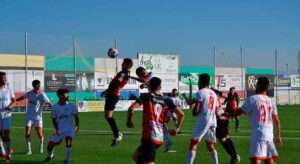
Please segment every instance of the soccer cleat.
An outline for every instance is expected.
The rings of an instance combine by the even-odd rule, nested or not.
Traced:
[[[170,149],[173,143],[174,142],[170,140],[168,141],[167,141],[165,145],[165,149],[164,152],[168,152]]]
[[[56,157],[53,155],[50,156],[47,156],[45,160],[44,161],[45,163],[50,161]]]
[[[43,154],[43,146],[40,146],[39,150],[40,154]]]
[[[231,162],[231,164],[236,164],[240,162],[240,157],[237,153],[237,155],[236,159],[232,159]]]
[[[63,163],[65,164],[69,164],[69,161],[68,160],[64,160]]]
[[[5,163],[9,163],[12,162],[12,157],[11,156],[7,156],[5,162]]]
[[[32,155],[32,151],[30,150],[28,150],[26,154],[27,156]]]
[[[115,146],[115,145],[119,144],[123,137],[123,135],[120,131],[119,133],[119,137],[118,138],[114,138],[112,142],[111,147]]]

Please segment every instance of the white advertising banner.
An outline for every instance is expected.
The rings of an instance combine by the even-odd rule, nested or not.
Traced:
[[[160,90],[164,93],[168,93],[171,92],[174,88],[178,89],[178,82],[179,64],[179,60],[178,55],[158,54],[147,54],[139,53],[138,56],[139,61],[139,65],[145,68],[147,71],[152,72],[158,77],[162,79],[162,90]],[[147,90],[143,89],[145,90],[140,90],[140,92],[147,92]]]
[[[215,83],[218,90],[223,91],[229,91],[230,88],[234,86],[237,91],[240,91],[245,90],[243,89],[243,85],[245,84],[245,72],[244,68],[241,72],[241,68],[216,68],[216,72]],[[242,72],[243,70],[243,74]],[[245,88],[245,86],[244,87]]]
[[[1,71],[6,72],[7,76],[8,85],[12,87],[15,92],[25,92],[25,70],[0,70]],[[27,70],[27,90],[31,90],[32,88],[32,81],[35,80],[39,80],[41,83],[41,87],[44,88],[44,71],[42,70]]]
[[[291,75],[291,88],[294,89],[300,89],[300,76],[298,75]]]

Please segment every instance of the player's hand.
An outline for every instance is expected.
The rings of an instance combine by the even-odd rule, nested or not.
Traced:
[[[280,147],[282,147],[282,140],[280,136],[276,138],[277,145]]]
[[[140,86],[140,90],[141,89],[147,88],[147,84],[141,84]]]
[[[134,128],[134,126],[131,120],[128,120],[126,124],[127,128]]]
[[[177,134],[178,130],[174,129],[170,130],[169,129],[169,133],[171,136],[175,136]]]
[[[59,137],[61,134],[61,133],[60,129],[56,129],[56,133]]]
[[[74,128],[75,133],[78,133],[79,131],[79,126],[77,125],[75,125]]]
[[[226,112],[224,112],[221,116],[222,120],[228,120],[230,116],[230,114]]]

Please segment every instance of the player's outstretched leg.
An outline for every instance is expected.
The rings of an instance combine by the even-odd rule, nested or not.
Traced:
[[[26,126],[25,129],[25,135],[26,141],[27,151],[26,155],[31,155],[32,154],[31,145],[30,135],[31,131],[31,127],[30,126]]]
[[[44,147],[43,149],[44,141],[43,128],[41,127],[36,127],[37,132],[40,140],[39,151],[41,155],[43,152]]]
[[[113,115],[113,111],[111,110],[105,110],[104,115],[105,113],[105,118],[109,124],[112,130],[114,137],[113,141],[112,142],[111,146],[115,146],[116,145],[122,140],[123,135],[124,134],[120,133],[115,120],[112,115]]]
[[[187,164],[193,164],[196,156],[196,152],[197,146],[200,141],[197,139],[191,139],[190,147],[189,148],[189,152],[187,158]]]
[[[53,152],[54,150],[54,148],[56,145],[57,144],[51,141],[50,140],[47,147],[48,155],[44,161],[44,162],[48,162],[54,158],[55,158],[55,156]]]
[[[214,164],[218,164],[218,155],[213,142],[206,141],[206,145],[208,150],[210,153],[212,160]]]
[[[68,164],[69,162],[70,157],[72,150],[72,137],[68,136],[66,138],[65,136],[66,150],[66,156],[64,162],[64,164]]]

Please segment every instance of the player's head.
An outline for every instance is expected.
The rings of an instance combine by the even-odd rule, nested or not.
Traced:
[[[122,70],[126,71],[130,71],[131,67],[132,69],[133,63],[132,59],[128,58],[125,58],[123,61],[122,66]]]
[[[172,95],[173,97],[178,96],[178,91],[175,87],[173,90],[172,88]]]
[[[67,89],[58,89],[57,92],[57,97],[58,97],[60,101],[68,101],[69,97],[69,90]]]
[[[231,87],[230,89],[230,93],[233,94],[235,93],[235,87]]]
[[[41,82],[38,80],[33,80],[32,85],[35,91],[36,90],[40,90],[41,86]]]
[[[270,82],[268,78],[266,77],[259,77],[256,85],[256,93],[259,94],[267,91],[270,84]]]
[[[138,67],[136,70],[136,75],[141,78],[144,78],[148,76],[148,73],[145,68],[141,67]]]
[[[208,74],[204,73],[205,74],[200,74],[199,77],[198,85],[199,89],[201,89],[205,87],[209,87],[210,80],[210,76]]]
[[[154,77],[150,79],[149,86],[149,90],[152,92],[159,91],[161,88],[161,82],[162,82],[160,78]]]
[[[0,85],[5,85],[7,82],[7,76],[5,72],[0,72]]]

